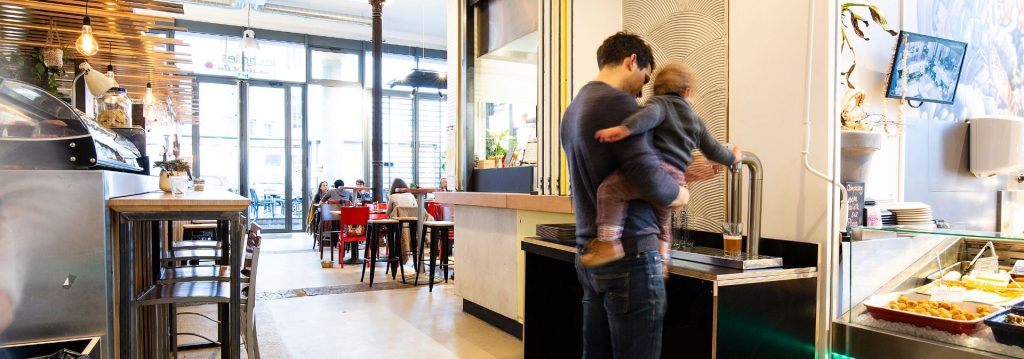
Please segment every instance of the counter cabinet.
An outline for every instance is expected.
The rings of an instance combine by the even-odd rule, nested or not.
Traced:
[[[991,328],[983,322],[978,323],[968,335],[954,334],[921,325],[875,318],[865,306],[901,294],[919,295],[923,299],[931,299],[928,285],[952,271],[965,272],[969,262],[984,250],[983,256],[992,256],[986,248],[990,242],[998,255],[999,269],[1009,271],[1017,260],[1024,259],[1024,237],[997,233],[932,229],[924,230],[905,227],[854,228],[854,241],[842,243],[837,297],[839,309],[832,323],[831,352],[857,358],[921,357],[942,358],[1024,358],[1024,348],[997,342]],[[989,303],[999,308],[1007,308],[1024,299],[1020,296]],[[978,304],[982,297],[973,297],[969,294],[965,306]],[[961,286],[968,283],[953,281],[952,286]]]
[[[662,358],[741,358],[762,357],[785,358],[814,358],[817,270],[813,267],[790,267],[779,269],[744,271],[678,260],[673,260],[666,289],[669,304],[665,319]],[[574,263],[575,248],[537,238],[526,238],[521,245],[525,255],[525,300],[524,349],[525,357],[580,357],[582,346],[582,289],[577,279]]]

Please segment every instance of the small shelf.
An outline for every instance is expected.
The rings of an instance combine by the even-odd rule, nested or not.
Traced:
[[[893,226],[873,227],[853,226],[851,230],[871,231],[908,234],[929,235],[938,235],[997,240],[1011,240],[1024,241],[1024,233],[1013,234],[997,232],[977,231],[958,229],[920,229],[903,226]]]

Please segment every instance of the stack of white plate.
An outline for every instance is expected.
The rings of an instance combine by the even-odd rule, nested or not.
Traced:
[[[909,226],[917,228],[929,229],[935,228],[935,223],[932,212],[931,207],[925,203],[917,202],[902,202],[887,205],[886,208],[894,214],[898,225]]]

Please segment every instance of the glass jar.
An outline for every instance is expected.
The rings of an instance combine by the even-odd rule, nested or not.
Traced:
[[[96,98],[96,121],[102,125],[109,128],[118,128],[131,127],[132,121],[131,115],[132,111],[132,100],[128,97],[126,89],[118,87],[111,88],[100,96]]]

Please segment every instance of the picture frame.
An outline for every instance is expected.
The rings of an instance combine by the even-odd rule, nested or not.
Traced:
[[[953,104],[965,60],[968,43],[905,31],[900,32],[893,57],[885,97],[943,104]],[[908,90],[905,97],[901,86],[904,54],[908,56],[906,68],[908,73],[907,86]]]

